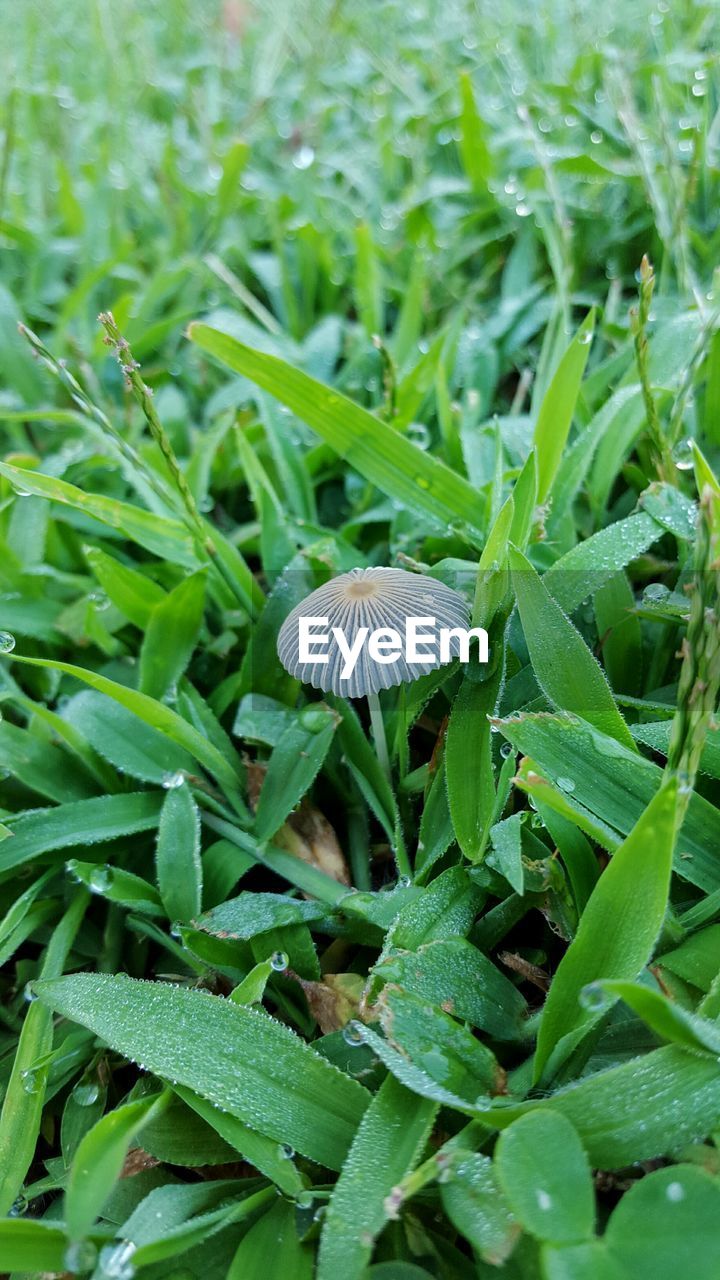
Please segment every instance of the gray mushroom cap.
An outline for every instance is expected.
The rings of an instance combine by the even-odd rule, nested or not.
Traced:
[[[282,626],[278,637],[277,650],[281,663],[290,674],[315,688],[349,698],[358,698],[404,682],[411,682],[441,665],[439,654],[439,633],[442,628],[466,628],[469,624],[469,607],[463,596],[441,582],[396,568],[371,567],[354,569],[327,582],[294,608]],[[391,628],[399,632],[404,645],[407,618],[433,616],[434,624],[423,624],[421,631],[433,636],[433,642],[419,646],[435,653],[435,659],[420,663],[408,663],[404,652],[392,663],[380,664],[369,656],[367,641],[363,646],[350,678],[341,678],[343,663],[342,652],[332,638],[332,627],[341,627],[350,645],[361,627],[367,627],[370,633],[377,629]],[[300,663],[299,619],[310,616],[328,618],[326,630],[331,636],[327,649],[328,661]],[[458,654],[458,640],[450,638],[450,657]]]

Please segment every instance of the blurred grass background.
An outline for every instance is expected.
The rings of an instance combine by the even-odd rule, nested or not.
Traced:
[[[69,3],[0,4],[8,38],[0,55],[3,124],[0,175],[4,399],[38,402],[42,391],[12,331],[17,311],[41,331],[52,329],[55,351],[81,360],[99,356],[96,313],[110,306],[144,361],[152,356],[167,379],[179,375],[184,322],[204,308],[230,305],[270,332],[277,326],[299,341],[328,313],[361,320],[365,329],[390,329],[410,293],[403,347],[431,332],[458,307],[483,329],[472,341],[485,353],[478,388],[489,409],[505,376],[521,372],[534,339],[555,316],[566,326],[572,303],[604,302],[607,322],[626,323],[622,301],[644,250],[655,258],[661,294],[678,293],[703,312],[720,243],[716,214],[719,126],[715,44],[717,8],[712,4],[547,2],[535,4],[374,0],[371,4],[283,2],[251,6],[239,0]]]

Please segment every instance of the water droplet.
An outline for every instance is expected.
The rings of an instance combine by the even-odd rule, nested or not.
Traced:
[[[14,650],[16,642],[14,637],[11,633],[4,631],[0,631],[0,653],[9,653]]]
[[[588,330],[584,330],[578,334],[578,343],[581,345],[589,345],[592,341],[593,336],[592,331]]]
[[[403,875],[399,876],[395,887],[398,889],[403,889],[407,888],[411,885],[412,881],[410,875]]]
[[[135,1270],[131,1260],[136,1250],[135,1243],[124,1241],[116,1245],[112,1244],[104,1247],[101,1251],[99,1259],[100,1273],[103,1278],[111,1278],[111,1280],[133,1280]]]
[[[673,1202],[681,1202],[685,1197],[685,1190],[680,1182],[674,1181],[669,1183],[666,1189],[666,1195],[667,1199]]]
[[[24,998],[27,1003],[32,1003],[38,998],[34,991],[33,991],[31,982],[27,982],[25,986],[23,994]]]
[[[65,867],[66,872],[71,880],[75,883],[82,883],[82,877],[77,870],[78,866],[78,863],[76,859],[71,859],[66,862]]]
[[[93,893],[102,894],[108,891],[113,883],[114,875],[112,868],[106,865],[102,866],[96,866],[91,870],[89,878],[89,887]]]
[[[297,149],[292,158],[292,162],[294,167],[299,170],[306,170],[313,164],[315,157],[315,152],[313,148],[307,145],[303,145]]]
[[[672,455],[676,469],[683,471],[690,471],[693,467],[693,440],[688,438],[678,443],[673,450]]]
[[[9,1214],[10,1217],[19,1217],[25,1214],[28,1208],[29,1204],[27,1197],[21,1192],[14,1201],[10,1209]]]
[[[365,1042],[365,1029],[362,1023],[354,1020],[348,1023],[344,1028],[342,1034],[346,1043],[352,1047],[357,1047]]]
[[[92,1106],[98,1099],[100,1095],[100,1089],[97,1081],[87,1080],[88,1081],[78,1083],[72,1091],[72,1097],[75,1103],[82,1107]]]
[[[575,792],[575,783],[571,778],[565,777],[558,777],[557,782],[558,787],[565,792],[570,793]]]
[[[96,612],[101,612],[107,610],[110,606],[110,600],[106,593],[101,591],[90,592],[89,599],[93,604]]]
[[[185,773],[181,770],[174,772],[170,772],[163,774],[162,783],[163,788],[169,790],[178,788],[184,784],[185,780]]]
[[[552,1207],[552,1198],[544,1189],[537,1189],[537,1200],[539,1208],[544,1211],[549,1211]]]
[[[500,753],[503,759],[507,759],[513,754],[514,750],[512,744],[508,742],[504,742],[500,748]]]
[[[643,599],[652,602],[660,602],[666,600],[670,594],[670,590],[666,585],[659,583],[651,583],[646,586],[643,593]]]
[[[603,133],[599,130],[593,130],[590,135],[591,144],[592,143],[596,145],[600,144],[603,140]]]
[[[523,218],[530,216],[532,211],[529,205],[525,201],[521,201],[516,205],[515,210],[516,216]]]
[[[311,733],[317,733],[326,728],[329,722],[329,714],[327,709],[323,704],[312,703],[302,708],[298,717],[301,725]]]
[[[13,485],[14,489],[15,495],[20,498],[24,498],[32,496],[31,491],[25,489],[14,483]]]
[[[431,441],[431,435],[429,429],[424,423],[414,422],[409,424],[407,431],[407,436],[410,441],[419,448],[424,450],[430,447]]]
[[[590,1012],[598,1012],[604,1009],[608,1002],[607,997],[601,984],[597,982],[593,982],[584,986],[581,991],[579,997],[579,1001],[582,1007]]]
[[[293,1159],[295,1154],[294,1148],[289,1143],[281,1143],[279,1150],[281,1158],[289,1160]]]
[[[63,1256],[63,1268],[72,1273],[78,1273],[91,1270],[97,1261],[97,1249],[91,1241],[78,1241],[68,1245]]]
[[[28,1068],[21,1072],[21,1078],[22,1088],[25,1093],[29,1095],[34,1095],[38,1093],[40,1088],[40,1080],[39,1073],[33,1068]]]
[[[283,972],[288,968],[289,960],[287,953],[280,951],[274,951],[270,957],[270,964],[272,969],[277,972]]]

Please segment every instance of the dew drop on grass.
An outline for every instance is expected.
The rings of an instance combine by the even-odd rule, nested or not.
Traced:
[[[69,1244],[63,1256],[63,1268],[68,1272],[75,1274],[91,1270],[97,1261],[97,1250],[91,1241],[78,1241]]]
[[[562,776],[557,778],[557,785],[563,792],[571,793],[575,791],[575,782],[569,777]]]
[[[357,1047],[361,1045],[365,1042],[365,1030],[362,1024],[357,1021],[350,1021],[344,1028],[342,1032],[343,1038],[347,1044],[353,1047]]]
[[[685,1191],[681,1183],[676,1181],[668,1183],[666,1190],[666,1195],[667,1199],[673,1202],[681,1202],[685,1197]]]
[[[329,720],[328,710],[323,704],[311,703],[303,708],[299,714],[299,721],[306,730],[311,733],[318,733],[328,726]]]
[[[29,1204],[28,1200],[24,1194],[20,1193],[13,1202],[9,1212],[9,1216],[14,1218],[22,1216],[26,1213]]]
[[[73,1090],[71,1095],[74,1101],[78,1106],[85,1107],[93,1105],[99,1097],[100,1093],[99,1084],[95,1081],[87,1081],[78,1084]]]
[[[594,982],[588,984],[582,988],[579,997],[579,1001],[582,1007],[590,1012],[598,1012],[604,1009],[607,1003],[607,997],[600,983]]]
[[[111,868],[107,866],[97,866],[92,869],[89,878],[89,886],[92,893],[102,894],[108,891],[112,885],[114,876]]]
[[[503,759],[509,758],[513,753],[514,749],[511,743],[506,742],[501,745],[500,750],[500,754]]]
[[[4,631],[0,631],[0,653],[9,653],[14,650],[16,642],[14,637],[11,633]]]
[[[270,964],[272,969],[277,972],[283,972],[288,968],[289,960],[287,953],[280,951],[274,951],[270,957]]]
[[[294,154],[292,160],[293,166],[300,171],[308,169],[313,164],[315,157],[314,149],[310,146],[304,145],[299,148]]]
[[[174,772],[170,772],[163,774],[162,783],[163,788],[167,790],[176,789],[183,785],[185,781],[185,775],[182,770]]]
[[[686,439],[678,443],[673,450],[672,456],[676,469],[680,471],[688,471],[692,470],[694,463],[692,447],[693,443],[691,439]]]
[[[651,583],[646,586],[643,593],[643,599],[647,601],[656,602],[660,602],[665,600],[670,596],[670,591],[668,587],[661,583]]]
[[[537,1199],[539,1208],[544,1211],[549,1211],[552,1207],[552,1197],[543,1189],[537,1189]]]
[[[590,330],[583,330],[578,336],[578,343],[581,345],[589,345],[592,341],[593,335]]]
[[[24,1000],[28,1003],[34,1002],[37,998],[37,996],[33,990],[30,981],[25,986],[23,994]]]
[[[295,1152],[294,1148],[289,1143],[281,1143],[279,1147],[279,1152],[282,1159],[290,1160],[294,1158]]]
[[[28,1068],[21,1073],[21,1082],[24,1093],[32,1096],[38,1093],[40,1088],[40,1081],[38,1073],[34,1068]]]
[[[117,1244],[111,1244],[102,1249],[99,1258],[99,1272],[103,1280],[133,1280],[135,1269],[132,1263],[132,1258],[136,1250],[135,1243],[125,1241]]]

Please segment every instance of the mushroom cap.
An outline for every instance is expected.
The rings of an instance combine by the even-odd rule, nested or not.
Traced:
[[[312,593],[292,610],[279,631],[277,650],[281,663],[290,674],[315,688],[349,698],[358,698],[404,682],[411,682],[441,665],[439,654],[439,633],[441,628],[467,628],[469,620],[469,607],[463,596],[441,582],[392,567],[355,568],[332,579]],[[331,627],[341,627],[350,646],[360,628],[367,627],[370,634],[377,629],[392,628],[400,633],[403,650],[393,663],[378,663],[369,656],[367,637],[350,678],[340,678],[344,662],[343,654],[332,636]],[[327,646],[328,661],[301,663],[299,655],[299,622],[301,617],[327,617],[330,640]],[[433,661],[408,663],[404,651],[406,622],[409,617],[432,617],[434,624],[424,624],[419,630],[434,637],[432,644],[419,642],[420,650],[435,650]],[[459,641],[455,636],[450,641],[450,657],[457,656]]]

